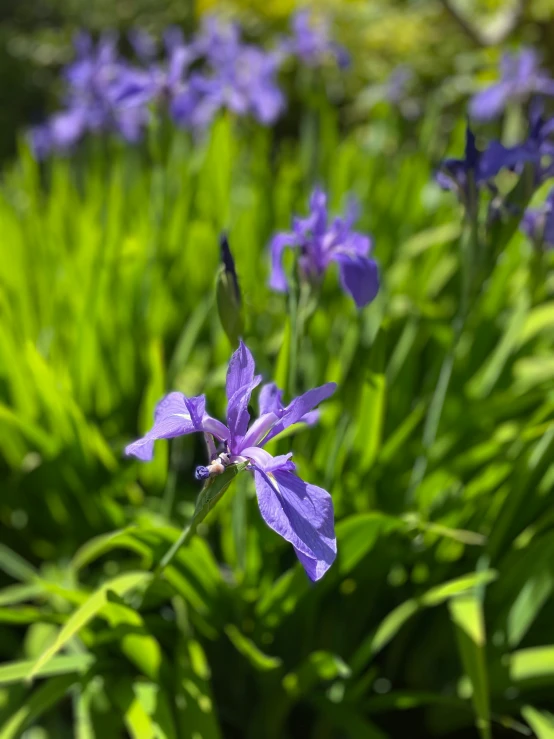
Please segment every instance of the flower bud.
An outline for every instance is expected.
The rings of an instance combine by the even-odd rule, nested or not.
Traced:
[[[217,277],[216,294],[218,313],[223,328],[231,344],[236,346],[243,332],[243,321],[240,289],[233,259],[226,234],[222,233],[220,241],[222,264]]]

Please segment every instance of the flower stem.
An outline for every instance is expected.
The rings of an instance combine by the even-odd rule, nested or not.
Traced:
[[[291,298],[289,303],[289,307],[291,324],[291,338],[289,358],[289,370],[288,387],[290,399],[296,397],[300,350],[302,345],[306,326],[306,322],[309,315],[310,288],[310,284],[306,282],[300,282],[290,294]]]
[[[182,531],[180,535],[173,544],[160,561],[156,567],[153,574],[153,581],[161,576],[166,567],[169,565],[180,548],[191,539],[197,528],[197,523],[193,524],[191,521]]]
[[[288,390],[290,397],[295,397],[297,369],[298,345],[299,336],[298,315],[299,302],[298,295],[298,286],[295,281],[289,292],[289,305],[290,335],[289,360],[288,365]]]

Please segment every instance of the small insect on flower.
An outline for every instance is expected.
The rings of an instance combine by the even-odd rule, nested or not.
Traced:
[[[219,475],[234,465],[246,465],[245,470],[253,474],[260,512],[267,525],[291,544],[305,571],[312,580],[320,580],[336,558],[333,506],[330,494],[318,486],[303,481],[296,473],[291,453],[274,457],[261,447],[289,427],[299,423],[311,425],[318,419],[314,407],[334,393],[336,386],[333,382],[309,390],[285,406],[282,401],[282,392],[273,384],[264,386],[259,395],[260,416],[250,425],[249,401],[252,391],[261,381],[261,377],[254,375],[254,359],[241,340],[239,346],[230,359],[225,390],[228,400],[226,425],[205,413],[205,395],[190,398],[174,391],[157,403],[153,428],[144,436],[126,447],[125,453],[144,461],[152,460],[154,440],[175,437],[196,432],[204,432],[211,464],[195,468],[195,479],[204,480]],[[224,446],[223,452],[216,452],[216,441]]]

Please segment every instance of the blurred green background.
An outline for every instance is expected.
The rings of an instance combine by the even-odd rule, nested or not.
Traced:
[[[458,342],[452,328],[459,304],[461,208],[433,182],[433,169],[446,151],[462,152],[467,95],[494,76],[501,51],[523,43],[537,45],[552,71],[553,7],[547,0],[512,5],[507,2],[337,2],[320,5],[335,14],[337,38],[353,53],[353,66],[337,89],[336,71],[329,71],[328,84],[298,102],[274,131],[221,115],[204,141],[194,142],[182,131],[135,148],[111,139],[90,139],[72,156],[37,164],[25,144],[25,127],[57,107],[60,67],[70,59],[73,30],[143,27],[159,35],[170,22],[194,29],[198,16],[216,3],[43,0],[4,2],[1,13],[0,156],[4,162],[0,190],[0,738],[328,739],[554,737],[554,461],[554,275],[550,257],[540,263],[519,230],[492,248],[480,289]],[[335,506],[339,558],[322,581],[311,585],[289,546],[263,524],[249,477],[242,474],[158,582],[150,574],[191,516],[199,487],[192,474],[205,455],[200,438],[157,442],[154,461],[144,465],[122,458],[123,446],[150,426],[154,404],[168,390],[207,394],[212,415],[225,414],[224,377],[231,350],[214,306],[219,232],[227,228],[243,294],[247,343],[264,378],[288,387],[291,330],[286,298],[269,291],[267,243],[274,231],[288,229],[292,213],[306,213],[308,193],[317,181],[328,190],[333,211],[339,213],[353,192],[362,206],[359,229],[372,234],[383,283],[377,300],[359,313],[329,273],[299,349],[298,389],[336,380],[340,390],[324,407],[319,425],[273,445],[277,454],[292,448],[301,476],[330,490]],[[293,4],[284,0],[217,4],[217,10],[239,18],[253,37],[285,30]],[[418,114],[412,119],[372,93],[401,62],[413,67]],[[446,361],[453,365],[436,434],[429,434],[429,408]],[[42,654],[42,666],[32,685],[25,678]]]

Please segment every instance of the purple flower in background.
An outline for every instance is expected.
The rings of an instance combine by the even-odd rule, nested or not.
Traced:
[[[157,52],[157,45],[156,41],[152,35],[140,28],[134,28],[129,31],[128,36],[130,42],[137,57],[144,63],[149,63],[153,61]]]
[[[484,186],[489,186],[492,179],[503,169],[512,169],[525,162],[536,160],[536,153],[521,146],[507,148],[497,141],[490,142],[486,150],[482,151],[477,148],[474,135],[468,124],[466,130],[466,139],[464,159],[448,158],[442,161],[436,174],[436,180],[441,187],[455,192],[461,201],[469,208],[474,208],[476,203],[472,203],[472,183],[476,190]]]
[[[514,151],[518,152],[521,162],[533,161],[534,165],[534,181],[537,186],[550,177],[554,175],[554,142],[551,137],[554,132],[554,119],[546,120],[543,115],[543,105],[540,100],[534,99],[530,107],[529,122],[529,132],[527,140],[515,147]]]
[[[543,206],[538,209],[532,209],[528,208],[525,212],[520,225],[521,229],[538,248],[545,248],[554,249],[554,187],[550,191]]]
[[[171,102],[186,90],[185,74],[189,66],[195,59],[195,53],[191,46],[187,46],[179,29],[171,28],[165,35],[164,42],[166,53],[166,58],[162,64],[155,62],[146,56],[146,50],[142,50],[141,57],[149,63],[143,68],[126,65],[122,68],[119,78],[114,86],[113,95],[114,102],[118,109],[124,111],[131,109],[143,109],[153,103]],[[136,37],[132,45],[137,46]]]
[[[261,377],[254,375],[255,364],[251,353],[241,341],[229,364],[226,384],[227,404],[227,426],[205,413],[205,395],[189,398],[178,392],[172,392],[160,401],[156,407],[154,426],[145,436],[126,447],[125,453],[144,461],[152,459],[154,441],[197,432],[204,432],[210,453],[210,465],[196,469],[196,479],[205,479],[221,473],[230,465],[247,462],[246,471],[253,473],[260,512],[268,526],[290,543],[309,577],[314,581],[320,579],[330,567],[336,556],[332,498],[324,489],[305,482],[295,474],[295,466],[291,459],[292,453],[274,457],[263,449],[264,445],[288,427],[305,420],[314,407],[334,393],[336,385],[331,383],[312,389],[295,399],[284,408],[272,385],[269,390],[261,388],[259,417],[251,426],[248,407],[252,391],[261,382]],[[224,452],[216,453],[215,441],[224,445]]]
[[[539,60],[535,51],[529,48],[524,48],[517,54],[504,54],[500,64],[501,74],[500,81],[483,90],[475,95],[470,102],[470,115],[476,119],[485,121],[494,118],[502,113],[507,104],[513,102],[525,102],[532,94],[554,95],[554,82],[545,71],[540,68]]]
[[[292,231],[278,234],[271,240],[270,247],[272,263],[270,285],[273,289],[283,292],[287,291],[288,285],[282,262],[284,248],[295,248],[299,250],[298,265],[301,276],[308,281],[319,282],[332,261],[338,264],[342,287],[352,297],[359,308],[368,304],[376,297],[379,287],[378,267],[375,261],[368,256],[372,247],[371,237],[352,230],[358,215],[358,209],[351,203],[345,218],[336,218],[330,222],[327,205],[327,195],[317,187],[310,197],[310,215],[305,218],[294,218]]]
[[[391,73],[385,85],[385,98],[391,103],[398,106],[407,98],[409,90],[415,76],[413,70],[409,67],[405,65],[399,65]]]
[[[308,67],[316,67],[322,65],[327,58],[334,58],[341,68],[350,64],[350,56],[344,48],[331,39],[329,19],[320,17],[314,18],[308,10],[300,10],[292,17],[292,36],[283,40],[280,51],[285,54],[290,54],[296,56]]]
[[[259,122],[265,125],[273,123],[285,107],[285,98],[277,83],[278,57],[254,45],[242,43],[238,27],[234,24],[226,23],[215,17],[207,17],[200,33],[192,45],[193,52],[197,58],[204,61],[204,68],[191,74],[188,83],[172,101],[171,114],[178,124],[197,130],[206,129],[220,110],[226,109],[240,116],[251,115]]]
[[[31,144],[37,158],[42,159],[53,149],[62,152],[67,152],[80,140],[87,130],[87,110],[85,106],[71,108],[55,114],[45,123],[30,130]]]
[[[111,33],[103,35],[96,46],[88,34],[77,34],[75,42],[77,58],[64,69],[64,76],[68,85],[68,90],[65,100],[65,109],[55,114],[44,124],[31,132],[31,139],[36,155],[40,157],[44,156],[52,149],[66,153],[88,132],[94,132],[114,130],[130,141],[137,141],[148,120],[148,111],[144,104],[136,102],[119,103],[121,86],[129,85],[129,79],[136,79],[138,72],[117,55],[117,37]]]

